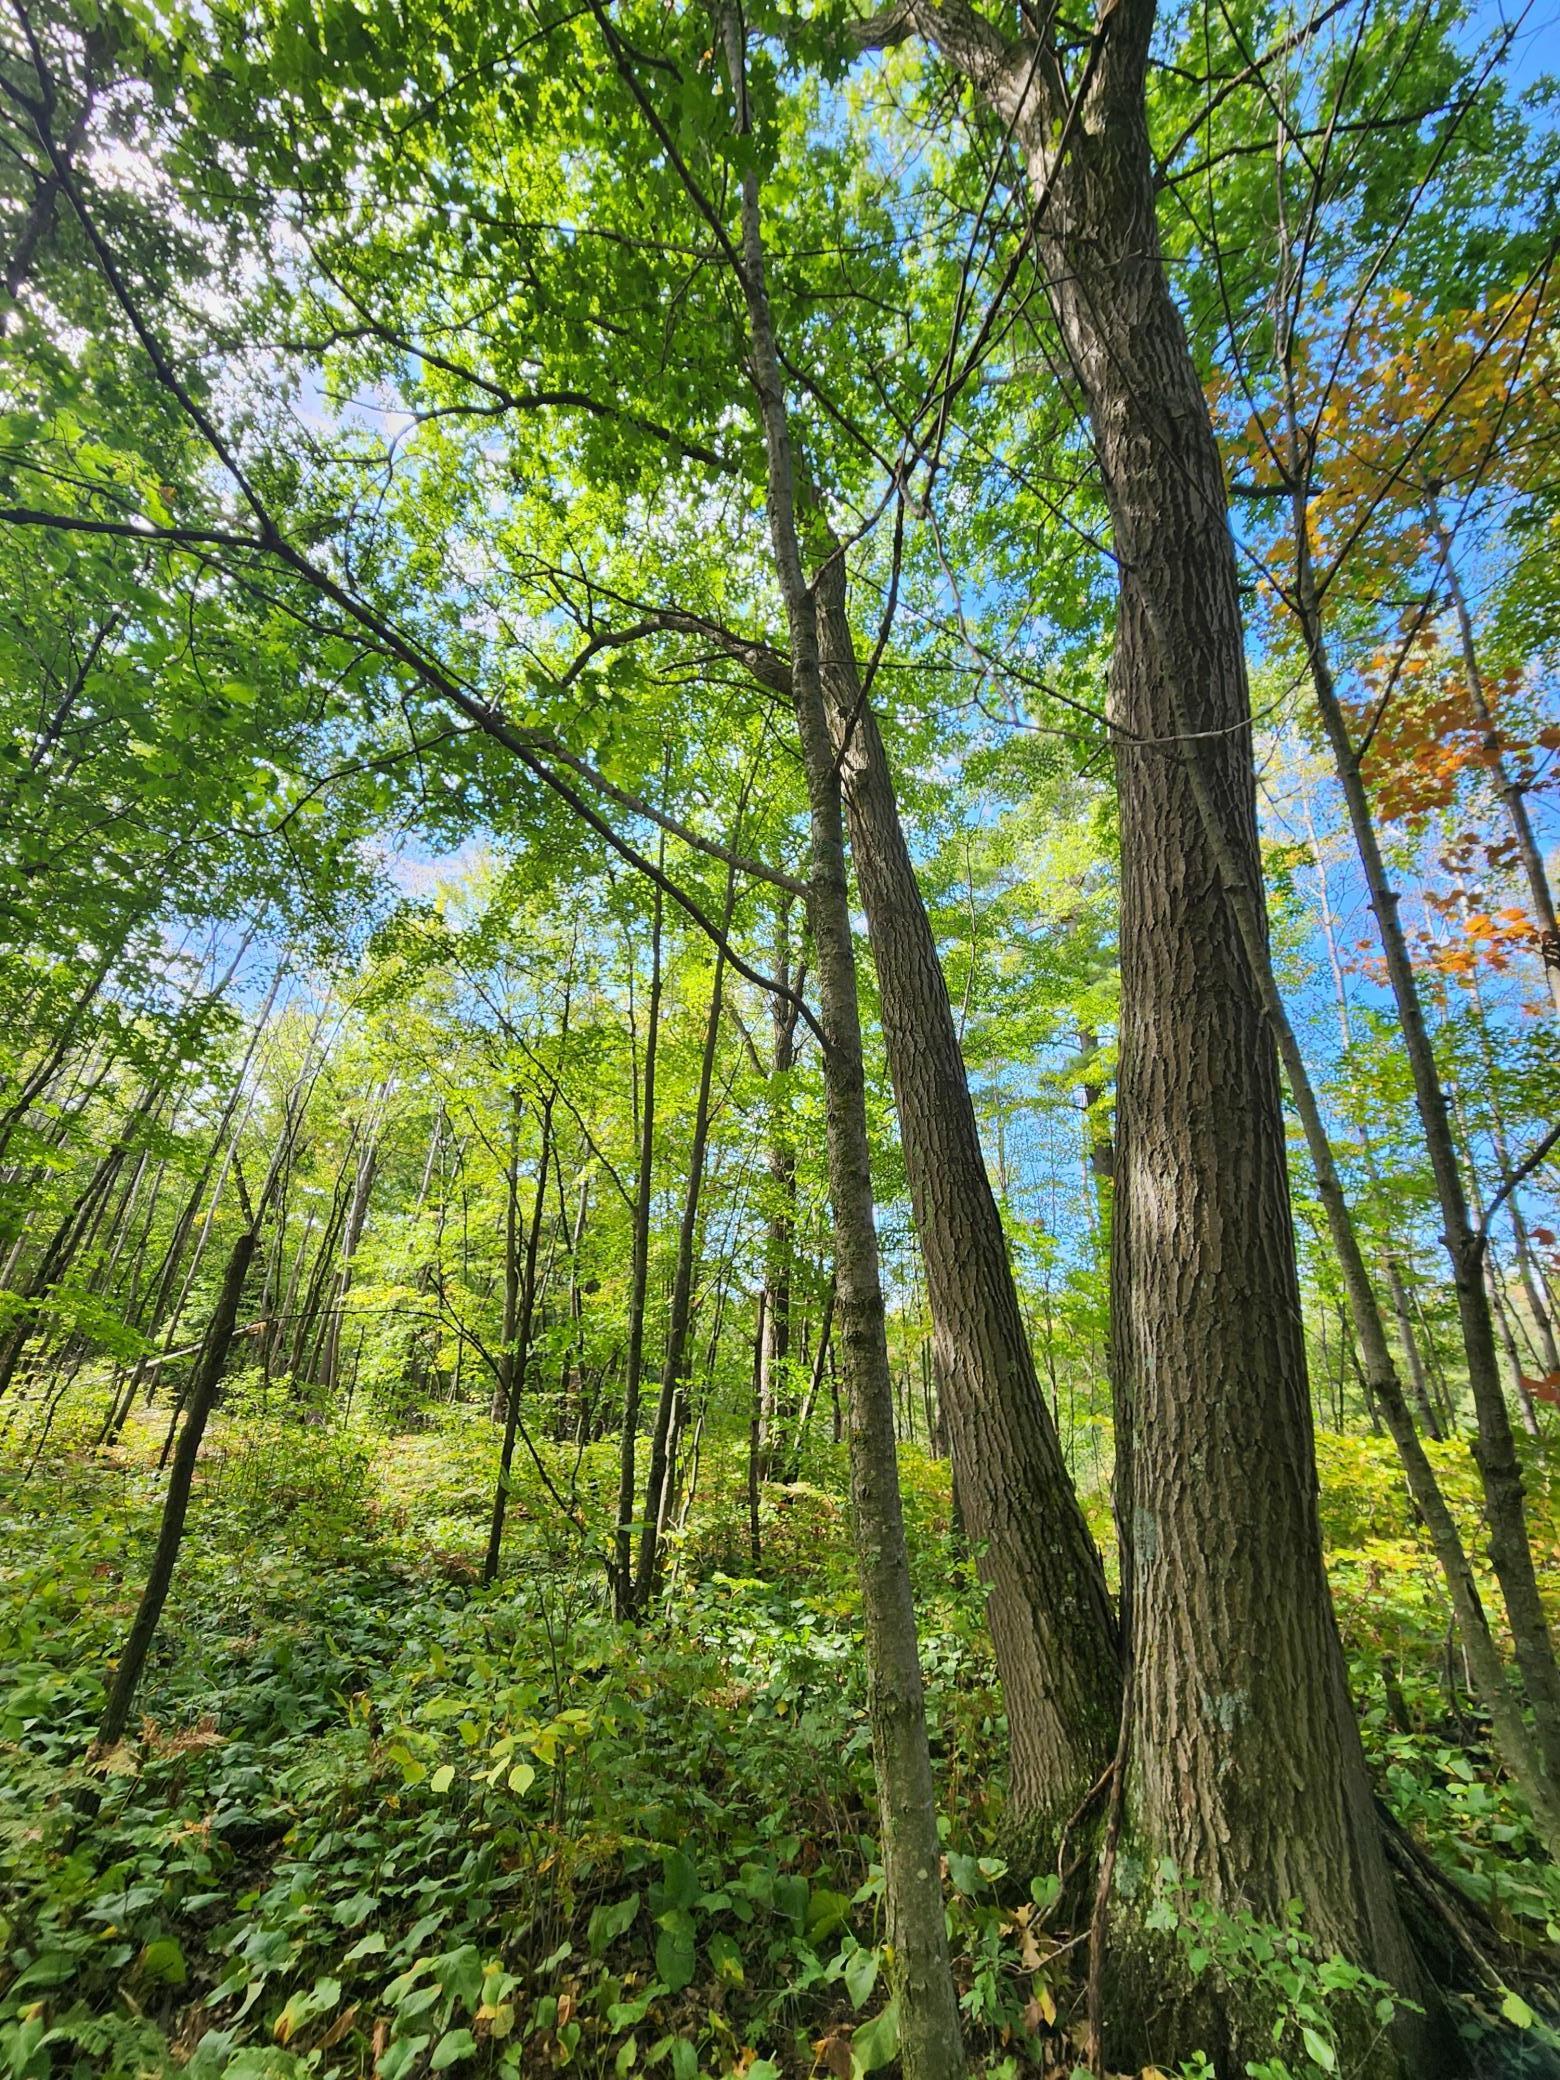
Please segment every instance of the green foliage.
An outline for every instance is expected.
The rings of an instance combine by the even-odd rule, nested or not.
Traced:
[[[837,1487],[767,1491],[764,1573],[734,1577],[715,1563],[743,1519],[738,1464],[717,1462],[683,1548],[678,1588],[662,1623],[635,1634],[611,1624],[590,1542],[557,1543],[536,1475],[515,1494],[516,1566],[492,1594],[470,1587],[489,1494],[470,1462],[494,1448],[466,1419],[407,1436],[309,1422],[251,1377],[213,1433],[175,1597],[146,1685],[140,1729],[97,1769],[83,1761],[157,1502],[144,1442],[60,1461],[10,1488],[0,1622],[5,2053],[19,2077],[156,2070],[177,2057],[197,2076],[575,2070],[583,2074],[802,2072],[832,2043],[865,2075],[892,2059],[861,1649]],[[996,1852],[1004,1730],[973,1582],[949,1537],[946,1468],[906,1456],[956,1966],[969,2039],[1020,2075],[1060,2048],[1080,1997],[1076,1956],[1059,1949],[1057,1879],[1011,1871]],[[1334,1555],[1373,1755],[1395,1809],[1508,1925],[1541,1928],[1560,1914],[1551,1871],[1535,1862],[1519,1810],[1438,1693],[1438,1633],[1421,1629],[1413,1563],[1355,1604],[1354,1571],[1410,1545],[1384,1539]],[[1387,1994],[1339,1960],[1313,1957],[1300,1930],[1251,1927],[1167,1883],[1157,1912],[1195,1972],[1214,1971],[1274,2005],[1274,2053],[1262,2080],[1317,2080]],[[1331,1453],[1343,1526],[1393,1477],[1377,1454]],[[1416,1724],[1399,1728],[1379,1704],[1380,1613],[1402,1610],[1393,1645]]]

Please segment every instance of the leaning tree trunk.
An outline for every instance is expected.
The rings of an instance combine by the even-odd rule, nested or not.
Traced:
[[[186,1400],[186,1411],[173,1458],[154,1556],[131,1628],[117,1661],[114,1679],[97,1734],[98,1750],[108,1751],[123,1737],[148,1653],[169,1591],[183,1535],[196,1460],[232,1341],[246,1278],[258,1243],[258,1232],[251,1226],[239,1235],[230,1254],[216,1306]]]
[[[1487,1236],[1474,1224],[1420,990],[1377,833],[1358,757],[1334,683],[1310,555],[1308,500],[1303,481],[1295,490],[1296,607],[1317,707],[1333,756],[1377,927],[1409,1065],[1442,1219],[1443,1241],[1450,1260],[1476,1427],[1473,1454],[1480,1474],[1492,1564],[1511,1625],[1517,1662],[1532,1707],[1550,1779],[1560,1786],[1560,1675],[1537,1582],[1526,1520],[1524,1487],[1501,1382],[1492,1303],[1486,1283]]]
[[[934,1354],[965,1527],[977,1554],[1008,1719],[1012,1816],[1016,1841],[1037,1860],[1051,1861],[1056,1836],[1111,1759],[1120,1715],[1121,1665],[1115,1621],[1100,1558],[1072,1486],[1026,1333],[937,948],[900,820],[890,768],[875,716],[861,686],[847,618],[843,558],[834,554],[816,581],[820,654],[850,823],[853,859],[878,975],[882,1023],[933,1321]]]

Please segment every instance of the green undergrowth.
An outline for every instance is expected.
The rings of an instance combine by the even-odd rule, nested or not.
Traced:
[[[763,1493],[761,1566],[752,1568],[741,1454],[705,1449],[700,1505],[676,1542],[664,1612],[638,1632],[609,1621],[601,1565],[616,1447],[539,1447],[519,1468],[499,1584],[477,1586],[495,1452],[488,1426],[473,1418],[401,1438],[316,1423],[295,1407],[236,1400],[208,1442],[177,1582],[144,1684],[138,1733],[92,1770],[86,1752],[155,1532],[157,1430],[138,1424],[114,1453],[95,1452],[65,1414],[46,1460],[9,1465],[0,1535],[0,2076],[378,2074],[746,2075],[748,2079],[877,2071],[893,2061],[865,1705],[841,1465],[825,1450],[804,1484]],[[1322,1441],[1334,1567],[1372,1759],[1396,1812],[1505,1927],[1520,1937],[1560,1936],[1560,1895],[1491,1759],[1445,1648],[1445,1613],[1381,1452],[1344,1438]],[[906,1454],[905,1482],[950,1878],[951,1929],[975,2072],[1070,2072],[1081,2045],[1079,1952],[1052,1923],[1057,1881],[1000,1862],[1002,1717],[970,1563],[954,1543],[945,1468]],[[1327,1975],[1307,1966],[1318,2014],[1275,2046],[1274,2075],[1325,2075]]]

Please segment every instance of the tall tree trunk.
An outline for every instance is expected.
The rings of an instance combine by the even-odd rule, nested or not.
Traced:
[[[918,26],[976,85],[1025,151],[1037,210],[1036,239],[1065,348],[1086,400],[1122,578],[1110,689],[1120,811],[1122,985],[1112,1292],[1118,1407],[1131,1441],[1122,1513],[1131,1631],[1126,1715],[1133,1730],[1123,1835],[1135,1870],[1167,1856],[1208,1900],[1279,1920],[1297,1899],[1313,1934],[1418,1998],[1428,1992],[1391,1888],[1322,1566],[1310,1408],[1274,1043],[1176,738],[1184,709],[1201,738],[1208,787],[1244,887],[1261,890],[1248,688],[1234,548],[1209,413],[1162,258],[1145,102],[1154,0],[1118,0],[1100,22],[1075,101],[1054,43],[1008,39],[960,0],[910,0],[892,34]],[[1272,2055],[1270,2041],[1231,2005],[1222,2020],[1238,2056]],[[1116,1956],[1126,1963],[1142,1891],[1118,1901]]]
[[[1444,1577],[1473,1687],[1493,1721],[1501,1754],[1527,1799],[1550,1853],[1560,1853],[1560,1776],[1551,1769],[1542,1739],[1535,1737],[1507,1680],[1457,1526],[1414,1424],[1390,1351],[1384,1321],[1337,1170],[1318,1099],[1272,969],[1264,918],[1225,829],[1206,777],[1203,750],[1182,705],[1178,719],[1182,754],[1270,1026],[1277,1041],[1294,1104],[1300,1118],[1349,1305],[1350,1318],[1363,1355],[1362,1376],[1368,1399],[1379,1410],[1395,1445],[1410,1493],[1424,1522]]]
[[[789,894],[782,895],[777,909],[775,975],[776,990],[771,1000],[772,1040],[766,1157],[770,1202],[766,1226],[765,1271],[767,1293],[759,1402],[761,1471],[768,1473],[782,1419],[781,1405],[791,1338],[791,1288],[795,1217],[795,1152],[790,1138],[789,1093],[784,1081],[794,1066],[797,1014],[795,999],[803,987],[803,961],[791,962]]]
[[[390,1089],[388,1081],[377,1095],[371,1109],[372,1115],[360,1152],[351,1197],[344,1223],[335,1295],[328,1318],[320,1379],[328,1395],[333,1395],[337,1383],[342,1323],[352,1277],[352,1265],[363,1235],[379,1160],[379,1138]]]
[[[862,1046],[840,791],[819,660],[817,622],[800,552],[790,426],[768,297],[758,174],[749,159],[741,173],[741,247],[734,260],[748,320],[750,370],[764,438],[770,535],[792,648],[792,692],[809,802],[809,918],[817,968],[825,1059],[826,1140],[835,1236],[838,1336],[847,1378],[853,1522],[867,1661],[868,1703],[878,1795],[891,1980],[899,2003],[900,2052],[906,2080],[953,2080],[965,2070],[957,1998],[950,1967],[940,1872],[941,1853],[893,1428],[893,1394],[875,1225]],[[729,6],[721,14],[727,72],[741,135],[750,131],[744,31]]]
[[[881,1017],[933,1322],[933,1341],[960,1498],[983,1583],[1009,1727],[1012,1822],[1017,1845],[1050,1861],[1056,1835],[1109,1762],[1117,1735],[1122,1673],[1116,1627],[1101,1562],[1068,1474],[1026,1334],[935,941],[906,842],[878,723],[860,682],[847,615],[843,557],[834,552],[816,582],[820,663],[849,817],[853,859],[879,980]]]

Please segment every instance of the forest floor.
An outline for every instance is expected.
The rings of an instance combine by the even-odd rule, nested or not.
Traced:
[[[528,1464],[514,1489],[501,1581],[477,1586],[497,1445],[474,1416],[413,1435],[299,1423],[284,1410],[228,1412],[212,1425],[176,1583],[142,1691],[138,1733],[90,1772],[84,1758],[156,1530],[159,1424],[136,1423],[114,1451],[92,1450],[87,1397],[63,1411],[37,1465],[13,1436],[0,1506],[0,2073],[224,2076],[478,2074],[844,2076],[890,2062],[861,1656],[840,1458],[823,1449],[810,1484],[762,1491],[760,1568],[752,1567],[742,1456],[705,1450],[698,1507],[678,1540],[664,1615],[636,1633],[610,1622],[598,1557],[615,1481],[615,1445],[541,1452],[576,1518],[565,1519]],[[1560,1876],[1543,1864],[1489,1757],[1448,1649],[1444,1603],[1384,1444],[1320,1438],[1329,1559],[1370,1754],[1383,1795],[1506,1930],[1560,1939]],[[1009,1870],[1001,1855],[1003,1721],[971,1569],[951,1534],[947,1468],[906,1451],[904,1471],[960,1984],[976,2073],[1070,2072],[1079,2057],[1082,1950],[1055,1926],[1056,1877]],[[1306,1966],[1285,2072],[1327,2075],[1326,1993]],[[1534,1474],[1535,1535],[1550,1583],[1560,1576],[1555,1482]],[[1477,1520],[1465,1453],[1436,1453],[1470,1530]]]

